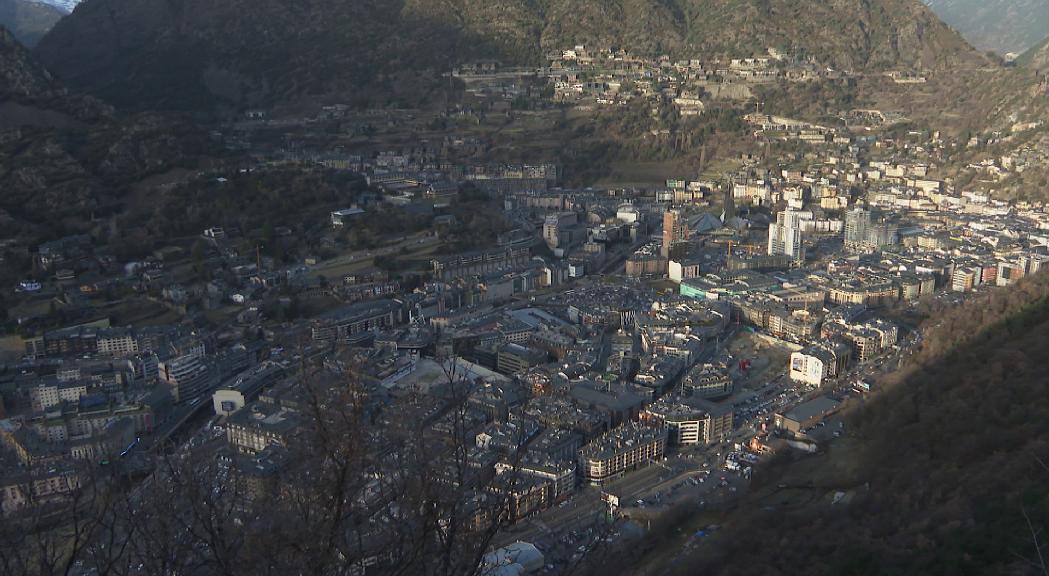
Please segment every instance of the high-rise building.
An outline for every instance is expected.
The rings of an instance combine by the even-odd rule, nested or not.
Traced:
[[[686,216],[679,210],[669,210],[664,214],[663,227],[663,237],[662,254],[665,258],[669,258],[674,245],[688,240],[688,224]]]
[[[847,212],[844,229],[844,243],[846,250],[871,251],[896,244],[898,236],[898,226],[895,222],[875,218],[871,211],[859,208]]]
[[[772,255],[787,255],[797,262],[804,259],[804,253],[801,229],[802,216],[799,212],[788,209],[777,214],[777,222],[769,225],[769,233],[767,254]]]
[[[866,242],[868,230],[871,224],[871,212],[861,208],[857,208],[849,211],[846,215],[844,230],[846,248],[863,245]]]

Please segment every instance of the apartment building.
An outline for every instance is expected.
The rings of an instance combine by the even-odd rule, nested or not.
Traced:
[[[694,397],[675,396],[662,399],[647,407],[641,414],[641,421],[666,430],[668,444],[672,446],[688,446],[712,444],[723,440],[731,433],[733,414],[731,408],[722,406]]]
[[[580,465],[584,478],[593,485],[601,485],[620,476],[629,470],[638,468],[663,457],[667,441],[667,433],[665,429],[646,426],[631,422],[610,430],[580,450],[579,455]]]

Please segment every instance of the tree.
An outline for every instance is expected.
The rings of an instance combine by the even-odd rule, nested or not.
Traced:
[[[45,507],[32,507],[0,524],[0,567],[4,573],[49,576],[89,571],[100,576],[215,574],[226,576],[284,574],[351,575],[368,568],[368,574],[476,575],[493,540],[510,522],[510,495],[518,484],[520,459],[528,439],[523,432],[503,458],[510,468],[501,474],[488,474],[473,452],[471,395],[478,384],[449,364],[438,419],[404,418],[419,406],[410,398],[388,416],[377,413],[370,386],[360,380],[352,354],[322,365],[303,362],[290,392],[297,398],[293,417],[301,424],[280,442],[263,450],[268,473],[258,474],[259,456],[224,450],[218,457],[180,449],[159,457],[151,477],[129,488],[119,475],[85,477],[81,488]],[[379,434],[378,417],[390,422]]]

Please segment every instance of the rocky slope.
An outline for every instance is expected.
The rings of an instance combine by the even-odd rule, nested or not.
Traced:
[[[0,25],[12,32],[21,43],[28,46],[34,46],[66,13],[48,4],[31,0],[0,0]]]
[[[582,42],[649,53],[694,54],[699,50],[736,55],[762,53],[770,46],[815,55],[838,67],[870,69],[892,67],[936,68],[974,57],[971,49],[917,0],[309,0],[293,3],[268,0],[90,0],[60,22],[36,49],[41,60],[65,81],[120,106],[198,109],[224,104],[242,107],[331,93],[375,101],[421,100],[453,63],[485,56],[530,65],[542,62],[544,52]]]
[[[1044,73],[1049,73],[1049,38],[1047,38],[1023,54],[1018,60],[1019,64]]]
[[[991,50],[1003,55],[1010,53],[1021,54],[1045,38],[1049,31],[1049,3],[1045,0],[924,0],[935,13],[949,25],[956,29],[971,43],[980,50]]]

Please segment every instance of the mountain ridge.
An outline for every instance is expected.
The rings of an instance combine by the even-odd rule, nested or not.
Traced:
[[[129,188],[142,179],[179,165],[192,164],[206,145],[203,133],[187,121],[158,114],[119,114],[103,102],[68,89],[31,55],[7,30],[0,28],[0,190],[0,223],[6,235],[29,234],[58,234],[84,230],[90,219],[84,217],[118,206]]]
[[[220,105],[243,107],[293,100],[306,95],[353,93],[363,100],[399,100],[406,91],[419,100],[456,63],[482,57],[518,64],[540,64],[546,52],[581,44],[624,47],[639,53],[754,55],[771,46],[824,57],[831,66],[856,69],[937,68],[978,57],[966,43],[916,0],[831,0],[827,2],[780,0],[477,0],[311,0],[294,6],[272,0],[229,0],[219,3],[202,0],[91,0],[64,19],[42,40],[35,53],[45,65],[71,86],[88,91],[121,107],[195,109]],[[422,89],[400,90],[408,75],[423,82]]]

